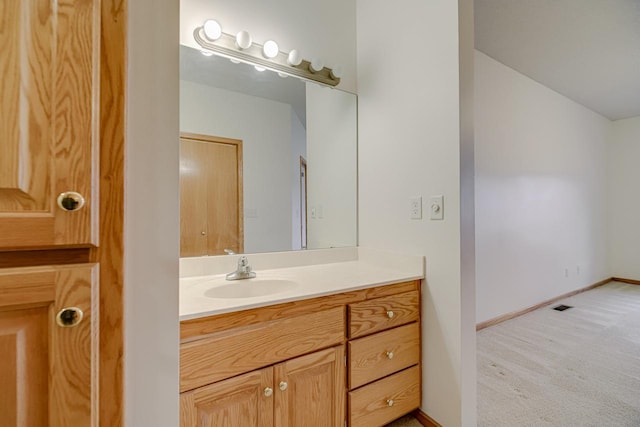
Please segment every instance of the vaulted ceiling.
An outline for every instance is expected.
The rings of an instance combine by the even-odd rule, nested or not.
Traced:
[[[613,120],[631,117],[640,116],[640,0],[475,0],[475,44],[477,49],[502,63],[571,99]]]

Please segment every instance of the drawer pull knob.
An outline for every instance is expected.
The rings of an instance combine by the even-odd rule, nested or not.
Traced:
[[[394,401],[391,399],[387,399],[386,402],[388,407],[392,407],[394,405]]]
[[[83,196],[79,193],[72,191],[67,192],[60,193],[57,199],[57,203],[60,209],[68,212],[80,210],[85,204],[85,200]]]
[[[395,314],[393,311],[389,310],[386,314],[389,319],[393,319],[393,318]]]
[[[69,308],[64,308],[57,313],[56,318],[56,323],[61,327],[67,328],[76,326],[82,321],[83,317],[83,312],[80,308],[76,307],[67,307]]]
[[[270,387],[266,387],[264,390],[264,394],[267,398],[268,397],[272,396],[273,392],[273,389]]]
[[[386,355],[388,359],[393,359],[394,355],[395,354],[391,351],[388,351],[387,353],[386,351]]]
[[[285,391],[288,387],[288,386],[287,382],[283,381],[282,380],[279,384],[279,388],[281,391]]]

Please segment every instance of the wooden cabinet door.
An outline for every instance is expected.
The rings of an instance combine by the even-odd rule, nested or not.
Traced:
[[[59,246],[85,246],[96,243],[96,196],[92,191],[95,183],[99,118],[97,108],[99,97],[98,83],[99,73],[99,0],[1,0],[0,8],[0,154],[0,250],[28,248],[47,248]],[[84,197],[84,206],[75,211],[65,211],[57,206],[58,196],[64,192],[76,192]]]
[[[307,355],[276,365],[274,370],[275,406],[275,425],[279,427],[343,427],[345,423],[345,372],[344,347],[340,346]]]
[[[97,265],[76,265],[60,267],[38,267],[7,269],[0,269],[0,366],[0,418],[2,426],[97,426],[98,385],[97,378],[98,312]],[[56,321],[56,316],[62,309],[74,307],[83,311],[81,319],[74,327],[61,327]]]
[[[273,402],[274,398],[273,383],[273,368],[269,367],[222,381],[187,392],[182,393],[180,397],[181,413],[181,427],[268,427],[273,426]]]

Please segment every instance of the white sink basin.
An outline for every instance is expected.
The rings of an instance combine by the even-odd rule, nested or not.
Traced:
[[[246,279],[234,281],[227,281],[223,279],[213,280],[214,286],[206,290],[204,294],[207,298],[226,299],[249,298],[276,294],[290,290],[298,287],[298,283],[287,280],[254,278],[256,279]]]

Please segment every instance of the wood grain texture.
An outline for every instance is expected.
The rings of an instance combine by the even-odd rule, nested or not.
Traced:
[[[416,366],[390,376],[349,393],[350,427],[369,427],[382,426],[419,407],[420,403],[420,369]],[[391,407],[389,401],[394,401]]]
[[[55,301],[49,308],[51,349],[49,356],[51,370],[49,376],[51,391],[49,402],[51,426],[70,426],[74,425],[99,426],[98,414],[98,335],[99,313],[98,270],[96,265],[58,268]],[[59,327],[53,320],[59,311],[67,307],[78,307],[84,312],[84,318],[77,326],[70,328]]]
[[[417,410],[413,412],[413,415],[416,419],[422,426],[429,427],[443,427],[439,423],[432,418],[430,416],[419,409],[417,409]]]
[[[420,363],[420,332],[418,322],[354,340],[348,342],[349,389],[354,389],[393,373]]]
[[[182,343],[205,337],[231,328],[252,325],[302,314],[318,312],[365,300],[389,296],[401,293],[420,290],[420,281],[410,281],[389,285],[376,287],[321,297],[246,310],[197,319],[182,321],[180,325]]]
[[[48,332],[48,306],[33,309],[0,311],[0,353],[2,360],[0,367],[0,417],[3,425],[12,426],[43,426],[48,425],[49,419],[48,401],[49,397],[48,382],[49,365],[48,358],[49,353]]]
[[[274,395],[266,396],[264,392],[265,388],[269,387],[273,389],[273,368],[269,367],[264,369],[252,372],[191,391],[182,393],[180,397],[181,415],[181,427],[233,427],[237,426],[256,427],[268,427],[273,426]]]
[[[98,405],[97,390],[98,348],[97,325],[98,298],[97,266],[92,264],[52,267],[36,267],[5,269],[0,270],[0,296],[4,303],[0,311],[1,359],[12,361],[1,370],[0,397],[4,403],[15,401],[17,405],[0,409],[3,419],[17,419],[17,425],[48,425],[52,427],[74,425],[97,426]],[[83,311],[84,317],[76,327],[62,328],[54,321],[58,311],[68,307],[77,307]],[[40,307],[23,309],[25,301]],[[41,416],[45,418],[45,422],[26,422]],[[16,305],[9,305],[9,298],[14,298]]]
[[[345,317],[343,308],[335,308],[330,310],[273,321],[247,327],[231,329],[209,338],[182,344],[180,352],[180,391],[185,391],[256,369],[337,344],[344,342],[344,327]]]
[[[233,139],[188,133],[181,133],[181,256],[224,255],[224,249],[230,249],[237,253],[244,253],[243,177],[242,154],[242,141]]]
[[[2,27],[8,31],[0,31],[0,69],[8,74],[1,87],[3,98],[0,104],[0,146],[7,155],[2,157],[0,183],[0,248],[7,249],[89,245],[96,243],[96,201],[92,194],[96,184],[95,151],[98,142],[97,77],[97,44],[99,33],[98,0],[75,1],[63,0],[54,3],[43,0],[18,1],[11,0],[2,3]],[[84,196],[87,204],[76,212],[65,212],[56,206],[57,195],[65,191],[76,191]]]
[[[274,369],[275,411],[274,409],[275,425],[279,427],[294,427],[298,426],[313,427],[343,427],[345,420],[345,390],[344,345],[317,352],[276,365]],[[282,390],[280,386],[286,382],[286,389]]]
[[[614,278],[608,278],[583,288],[569,292],[554,298],[545,301],[530,307],[517,311],[505,314],[489,320],[476,324],[476,332],[483,329],[523,315],[540,308],[554,303],[562,299],[567,298],[603,285],[610,282]]]
[[[46,265],[75,264],[88,263],[90,258],[90,250],[87,248],[78,248],[76,249],[65,249],[49,250],[27,251],[5,252],[0,252],[0,268]]]
[[[349,322],[349,338],[355,338],[418,320],[420,315],[420,307],[419,292],[415,291],[400,295],[396,295],[350,304],[348,308]],[[393,317],[389,316],[392,311]]]
[[[101,23],[100,58],[100,99],[99,198],[100,212],[99,225],[99,248],[92,250],[91,260],[100,263],[100,282],[106,285],[100,287],[100,379],[99,396],[105,396],[101,399],[99,419],[102,426],[124,426],[124,378],[123,357],[124,349],[123,326],[124,246],[124,189],[125,133],[126,32],[128,2],[124,0],[102,0],[100,13]]]

